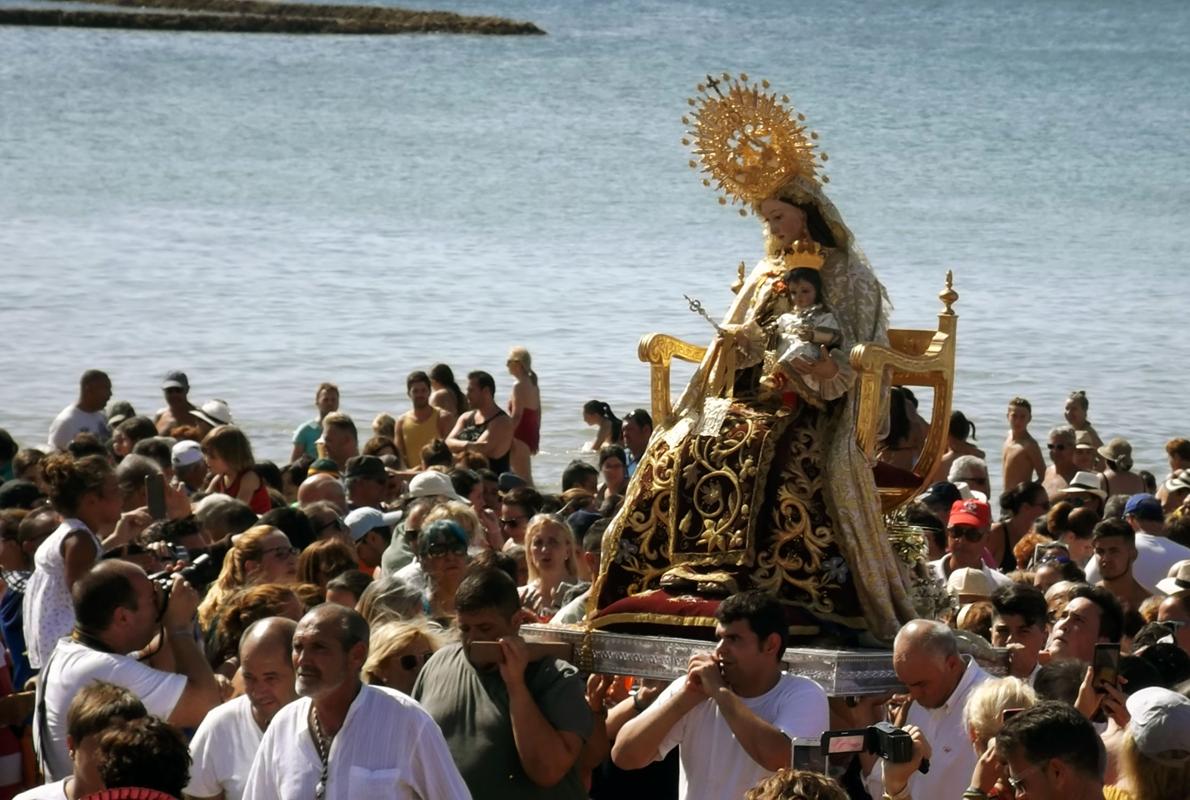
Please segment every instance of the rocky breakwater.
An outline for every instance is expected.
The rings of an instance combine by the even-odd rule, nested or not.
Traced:
[[[487,16],[463,15],[449,12],[421,11],[379,6],[273,2],[269,0],[97,0],[83,0],[89,7],[76,9],[57,7],[0,8],[0,25],[51,26],[246,33],[368,35],[386,35],[416,33],[440,33],[494,35],[544,35],[544,31],[532,23]],[[110,10],[93,6],[111,6]]]

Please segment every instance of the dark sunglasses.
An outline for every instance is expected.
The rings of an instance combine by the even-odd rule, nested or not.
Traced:
[[[969,526],[961,525],[949,529],[948,534],[951,538],[958,539],[965,539],[970,542],[978,542],[983,538],[984,533],[981,529]]]
[[[426,651],[419,655],[413,654],[402,655],[398,661],[402,669],[406,671],[412,671],[422,665],[424,665],[433,654],[433,651]]]
[[[260,550],[262,557],[274,554],[283,558],[298,555],[300,551],[296,546],[279,546],[271,548]]]
[[[500,525],[504,527],[510,527],[518,525],[522,521],[527,519],[527,517],[504,518],[500,518],[499,521]]]
[[[1057,443],[1058,444],[1053,443],[1049,443],[1047,446],[1049,450],[1053,451],[1054,450],[1063,450],[1067,447],[1065,444]]]
[[[467,550],[466,546],[455,546],[443,544],[436,544],[428,546],[425,553],[430,557],[433,558],[443,557],[450,554],[466,555]]]

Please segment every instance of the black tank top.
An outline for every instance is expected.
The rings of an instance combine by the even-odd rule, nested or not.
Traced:
[[[476,423],[475,419],[478,412],[471,411],[471,422],[459,431],[458,438],[470,442],[477,441],[486,430],[492,421],[502,416],[507,416],[503,410],[497,407],[497,413],[482,423]],[[504,454],[498,457],[489,457],[489,466],[497,475],[510,471],[510,447]]]

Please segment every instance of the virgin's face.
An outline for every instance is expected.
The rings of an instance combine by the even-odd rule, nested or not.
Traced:
[[[794,301],[796,307],[801,309],[808,308],[817,302],[817,293],[813,285],[809,282],[805,280],[796,280],[789,288],[790,295]]]
[[[766,224],[769,234],[783,247],[787,246],[794,241],[806,238],[806,218],[804,212],[789,203],[774,199],[770,199],[762,202],[759,209],[760,213]]]

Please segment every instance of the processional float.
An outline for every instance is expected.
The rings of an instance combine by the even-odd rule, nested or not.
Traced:
[[[952,272],[946,274],[937,329],[887,329],[884,293],[833,206],[818,192],[829,179],[818,172],[827,155],[816,151],[817,134],[807,131],[804,117],[789,108],[789,98],[769,91],[769,83],[724,74],[701,83],[684,123],[692,128],[682,143],[695,149],[690,166],[703,172],[703,184],[721,190],[720,204],[740,201],[757,209],[764,198],[812,196],[826,211],[818,221],[820,236],[845,251],[832,262],[845,270],[850,257],[875,288],[872,331],[856,332],[845,362],[854,372],[850,398],[839,414],[847,414],[850,451],[873,473],[855,481],[869,488],[852,493],[836,473],[834,493],[872,505],[863,518],[886,553],[896,556],[915,615],[932,616],[950,600],[927,572],[925,530],[905,524],[898,512],[924,489],[945,449],[954,386],[957,319]],[[583,670],[669,680],[684,674],[691,655],[709,649],[714,627],[708,609],[752,570],[773,572],[766,555],[748,547],[764,503],[784,503],[811,518],[813,501],[785,488],[777,497],[764,473],[778,444],[764,443],[732,469],[716,471],[714,464],[689,465],[665,487],[670,496],[657,496],[656,487],[629,486],[623,507],[609,529],[586,623],[580,626],[526,625],[521,630],[527,640],[570,646],[570,660]],[[638,357],[648,365],[655,434],[642,463],[659,454],[644,471],[639,465],[632,482],[658,481],[653,473],[675,465],[674,454],[686,446],[681,438],[727,436],[733,414],[749,419],[732,394],[740,384],[732,360],[726,374],[720,344],[698,345],[661,332],[640,339]],[[898,689],[886,632],[905,620],[904,601],[897,620],[883,620],[884,648],[813,640],[804,647],[795,639],[783,657],[787,671],[816,680],[831,696],[880,693]],[[911,472],[882,465],[874,457],[888,413],[888,388],[893,385],[931,388],[933,394],[929,429],[920,455]],[[628,596],[608,606],[608,576],[627,549],[635,564],[637,545],[653,551],[653,559],[619,589]],[[671,396],[671,364],[676,360],[700,365],[692,381],[704,381],[675,404]],[[1005,673],[1007,652],[963,640],[963,648],[993,673]],[[764,294],[762,263],[746,282],[743,262],[732,290],[739,302],[750,292],[753,309]],[[680,539],[706,548],[707,559],[679,551]],[[766,417],[788,427],[789,408],[778,408]],[[697,491],[711,498],[702,508],[681,493]],[[726,573],[705,567],[718,555],[731,567]],[[812,600],[817,597],[812,586],[796,590]],[[746,435],[730,446],[747,450]],[[817,611],[830,607],[830,600],[818,598]],[[746,488],[742,475],[761,476]],[[767,263],[781,265],[780,256],[771,252]],[[697,568],[683,571],[683,561]],[[665,571],[666,559],[677,565]]]

